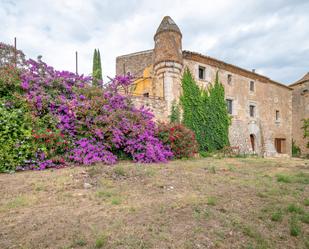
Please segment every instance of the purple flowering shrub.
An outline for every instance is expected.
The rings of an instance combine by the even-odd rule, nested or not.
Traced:
[[[75,146],[70,153],[70,154],[69,158],[74,162],[81,164],[89,165],[98,162],[102,162],[107,164],[111,164],[116,163],[117,159],[117,158],[114,154],[107,150],[106,149],[104,145],[96,140],[97,139],[91,139],[83,138],[77,141],[76,140]]]
[[[44,143],[34,147],[36,157],[31,162],[35,162],[30,168],[36,168],[43,169],[51,167],[59,167],[70,162],[82,164],[89,164],[100,162],[107,164],[114,164],[117,160],[117,156],[120,152],[137,162],[149,163],[154,162],[165,162],[173,156],[172,151],[155,136],[156,125],[153,120],[153,114],[146,109],[134,107],[129,98],[120,94],[119,89],[127,89],[131,82],[131,76],[118,76],[110,83],[104,87],[91,85],[91,78],[65,71],[58,71],[41,61],[29,60],[21,74],[20,86],[23,92],[22,94],[28,104],[33,121],[33,134],[41,134],[40,141]],[[50,134],[61,134],[60,138],[49,139]],[[54,142],[60,140],[60,144]],[[46,130],[48,134],[43,135]],[[65,140],[65,146],[62,145]]]

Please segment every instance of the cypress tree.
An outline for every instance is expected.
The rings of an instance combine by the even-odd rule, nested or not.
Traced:
[[[97,51],[95,48],[93,56],[93,64],[92,73],[93,81],[93,85],[97,85],[97,79],[96,75],[97,67]]]
[[[97,86],[100,80],[101,82],[102,78],[102,74],[101,61],[100,54],[99,50],[95,49],[94,51],[93,60],[93,69],[92,73],[93,81],[93,85],[95,85]]]
[[[102,80],[102,71],[101,62],[101,58],[99,48],[98,50],[97,55],[98,59],[97,57],[98,63],[98,79],[101,80]]]

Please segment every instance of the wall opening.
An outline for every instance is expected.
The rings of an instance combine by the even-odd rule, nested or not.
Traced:
[[[286,139],[282,138],[275,138],[275,146],[277,153],[281,154],[286,153]]]
[[[255,152],[255,136],[252,134],[250,134],[250,139],[252,151]]]

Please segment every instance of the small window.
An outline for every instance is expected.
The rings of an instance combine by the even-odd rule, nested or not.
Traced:
[[[233,112],[233,100],[229,99],[226,99],[227,110],[229,114],[232,114]]]
[[[149,97],[149,93],[147,93],[149,92],[145,93],[144,92],[143,97],[147,97],[148,98]]]
[[[200,79],[204,80],[205,78],[205,67],[199,66],[198,72],[199,74],[199,79]]]
[[[254,105],[250,105],[249,107],[250,117],[255,117],[255,106]]]
[[[255,82],[254,81],[250,81],[250,91],[253,92],[255,91]]]
[[[229,74],[227,76],[227,82],[230,86],[232,83],[232,76],[233,75]]]
[[[276,116],[275,114],[276,120],[277,121],[281,120],[280,119],[280,114],[279,110],[276,110]]]

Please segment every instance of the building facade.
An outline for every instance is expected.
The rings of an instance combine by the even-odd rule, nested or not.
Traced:
[[[302,154],[307,155],[309,154],[309,148],[306,147],[308,141],[304,137],[304,130],[302,129],[303,125],[303,119],[309,119],[309,71],[305,76],[290,86],[292,89],[293,87],[292,100],[293,113],[292,120],[292,136],[295,143],[300,149]]]
[[[293,88],[283,85],[255,72],[238,67],[208,56],[182,49],[182,32],[171,18],[167,16],[163,19],[154,36],[154,49],[116,57],[116,74],[123,74],[131,73],[136,79],[130,93],[136,104],[148,106],[154,113],[157,120],[167,121],[171,111],[172,104],[179,101],[181,93],[181,80],[184,69],[188,67],[200,87],[205,87],[214,82],[217,71],[220,80],[224,86],[228,110],[232,118],[229,134],[230,145],[237,147],[243,153],[253,153],[264,156],[290,156],[292,140],[292,96]]]

